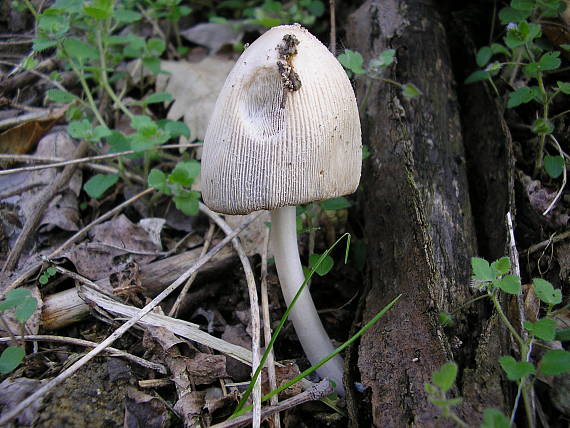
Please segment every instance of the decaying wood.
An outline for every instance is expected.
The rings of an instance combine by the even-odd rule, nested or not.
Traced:
[[[143,293],[149,297],[154,297],[162,291],[200,257],[201,247],[192,250],[145,265],[140,267],[141,283]],[[73,288],[45,297],[41,320],[43,329],[55,330],[84,319],[89,315],[89,306],[79,297],[76,289]],[[231,250],[225,248],[207,264],[201,268],[197,280],[197,285],[205,281],[211,281],[226,272],[230,266],[234,264],[237,258]],[[183,309],[193,301],[202,299],[195,299],[204,292],[198,291],[189,294],[182,304]],[[108,277],[96,282],[100,286],[111,291]]]
[[[369,0],[350,17],[347,29],[348,45],[370,59],[389,47],[396,50],[398,60],[387,77],[403,83],[413,82],[424,94],[413,101],[405,100],[398,87],[362,80],[357,83],[360,99],[370,84],[369,103],[362,117],[364,143],[369,145],[371,155],[364,165],[362,203],[368,252],[367,290],[361,302],[362,317],[357,322],[366,322],[395,296],[402,293],[402,299],[361,340],[348,359],[349,379],[363,383],[365,393],[349,392],[348,401],[352,421],[368,421],[375,426],[445,426],[438,409],[427,401],[423,383],[430,381],[431,373],[447,361],[461,355],[461,341],[455,334],[465,333],[466,327],[462,322],[450,338],[436,320],[439,310],[453,310],[471,296],[469,284],[470,258],[477,253],[468,189],[461,125],[445,31],[433,1]],[[481,416],[467,404],[459,412],[472,423]]]

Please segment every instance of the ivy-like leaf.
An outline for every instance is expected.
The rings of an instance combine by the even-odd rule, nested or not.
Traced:
[[[442,366],[439,370],[432,372],[432,380],[433,384],[437,386],[442,392],[447,392],[452,386],[455,381],[457,375],[458,369],[458,365],[454,362],[448,362]]]
[[[538,338],[547,341],[551,341],[555,339],[556,333],[556,323],[554,320],[547,318],[542,318],[534,323],[529,321],[524,321],[524,328],[532,334]]]
[[[562,302],[562,294],[560,289],[554,289],[551,283],[545,280],[539,278],[535,278],[531,281],[533,282],[534,291],[537,297],[543,302],[550,305],[554,305],[558,304]]]
[[[83,187],[85,191],[91,198],[96,199],[100,198],[102,195],[118,181],[118,174],[97,174],[89,179],[84,185]]]
[[[539,368],[540,373],[546,375],[552,375],[554,376],[569,372],[570,372],[570,353],[564,350],[553,350],[546,353],[543,357],[540,363]]]
[[[506,275],[499,280],[493,281],[493,285],[497,287],[506,293],[515,295],[521,293],[521,282],[519,277],[512,275]]]
[[[550,177],[555,179],[559,177],[563,173],[565,166],[565,159],[561,156],[544,156],[544,166],[547,173]]]
[[[531,363],[524,361],[517,361],[511,356],[504,356],[498,359],[501,366],[507,375],[507,378],[512,381],[519,380],[527,376],[535,373],[535,368]]]
[[[471,262],[473,273],[473,277],[477,280],[486,282],[496,280],[497,272],[492,269],[488,262],[484,259],[476,257],[472,257]]]
[[[333,258],[329,255],[324,257],[324,258],[318,266],[315,271],[319,276],[323,276],[327,274],[334,266],[334,262]],[[312,267],[316,266],[321,257],[321,254],[316,253],[309,256],[309,266]]]

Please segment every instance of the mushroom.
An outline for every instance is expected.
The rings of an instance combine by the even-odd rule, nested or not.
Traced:
[[[334,198],[354,192],[359,184],[361,165],[361,134],[358,110],[354,93],[345,71],[335,58],[319,40],[299,25],[276,26],[263,34],[245,50],[228,76],[218,98],[205,136],[202,160],[202,194],[205,204],[213,210],[225,214],[246,214],[259,210],[271,210],[271,236],[272,248],[284,298],[288,306],[305,279],[297,246],[295,205]],[[335,350],[319,318],[308,289],[305,288],[290,313],[298,338],[311,364],[315,364]],[[342,380],[343,364],[341,357],[337,356],[317,370],[318,374],[335,382],[337,392],[344,393]]]

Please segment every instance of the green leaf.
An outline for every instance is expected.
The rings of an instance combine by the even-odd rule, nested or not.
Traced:
[[[106,138],[107,143],[111,146],[110,153],[124,152],[125,151],[131,150],[130,142],[126,135],[119,131],[112,130]]]
[[[200,195],[198,193],[198,197],[194,196],[180,197],[173,197],[173,200],[175,203],[176,208],[183,212],[185,214],[189,216],[194,216],[198,214],[199,208],[199,203],[198,199]],[[190,192],[193,194],[198,192]]]
[[[432,381],[443,393],[447,392],[452,386],[455,381],[457,375],[458,369],[458,365],[454,362],[448,362],[442,366],[439,370],[432,372]]]
[[[25,350],[22,348],[14,346],[10,346],[5,349],[0,356],[0,374],[6,374],[12,372],[22,361],[25,355]]]
[[[42,285],[46,285],[49,281],[49,277],[47,275],[43,274],[38,278],[39,283]]]
[[[527,11],[516,10],[515,8],[507,7],[500,10],[498,15],[500,20],[503,25],[506,25],[512,22],[517,23],[523,21],[529,17],[531,13]]]
[[[339,198],[335,198],[323,201],[319,203],[322,209],[327,210],[338,210],[345,209],[351,206],[351,205],[347,198],[343,197],[337,197]]]
[[[515,295],[521,293],[521,282],[519,277],[512,275],[506,275],[499,280],[493,281],[493,285],[497,287],[506,293]]]
[[[557,83],[559,90],[565,94],[570,95],[570,83],[558,81]]]
[[[73,121],[68,124],[67,130],[70,136],[77,139],[89,139],[92,135],[92,128],[87,118],[79,121]]]
[[[560,47],[565,50],[568,51],[570,51],[570,44],[561,44]]]
[[[133,23],[141,19],[141,14],[135,11],[131,10],[123,9],[118,9],[120,10],[116,10],[113,14],[113,18],[122,23]]]
[[[78,39],[74,38],[66,38],[63,43],[65,52],[71,57],[81,60],[86,59],[97,59],[99,55],[98,50],[94,47]]]
[[[563,173],[565,166],[565,159],[561,156],[544,156],[544,166],[547,173],[550,177],[555,179],[559,177]]]
[[[91,198],[96,199],[100,198],[102,195],[118,181],[118,174],[97,174],[89,179],[84,185],[83,187],[85,191]]]
[[[570,372],[570,353],[564,350],[553,350],[546,353],[543,357],[540,363],[539,368],[540,373],[546,375],[550,375],[554,376],[569,372]]]
[[[484,411],[483,416],[483,422],[480,426],[480,428],[511,428],[510,420],[499,410],[490,408]]]
[[[423,94],[422,93],[413,83],[407,83],[403,85],[402,90],[402,95],[407,99],[411,99],[419,96]]]
[[[448,326],[452,326],[455,324],[452,315],[446,312],[442,311],[440,311],[438,315],[438,320],[441,325],[445,327]]]
[[[43,12],[39,17],[38,24],[38,29],[40,30],[40,34],[48,35],[54,38],[59,38],[63,36],[68,32],[70,27],[69,18],[60,14],[52,13],[54,11],[49,9]]]
[[[160,60],[159,58],[151,57],[145,57],[142,62],[144,66],[150,70],[152,74],[157,75],[161,72],[160,65]]]
[[[387,67],[393,63],[394,63],[396,50],[392,49],[387,49],[380,53],[377,58],[371,60],[369,64],[370,68],[383,68]]]
[[[148,185],[168,195],[171,194],[170,188],[168,187],[166,174],[160,170],[156,169],[152,169],[149,174],[147,179]]]
[[[161,39],[149,39],[146,44],[147,48],[149,52],[152,56],[160,56],[164,51],[166,47],[166,46],[165,42]]]
[[[195,179],[200,173],[200,163],[195,160],[189,160],[191,161],[178,162],[171,174],[169,176],[168,181],[174,184],[175,183],[179,184],[185,187],[190,187]]]
[[[356,74],[365,74],[366,72],[362,67],[363,63],[363,59],[362,55],[358,52],[353,51],[348,49],[345,49],[344,53],[340,54],[337,59],[345,68]]]
[[[545,280],[539,278],[535,278],[531,281],[533,281],[534,291],[538,298],[543,302],[550,305],[554,305],[558,304],[562,302],[562,294],[560,289],[554,289],[551,283]]]
[[[155,93],[147,97],[141,101],[132,104],[139,105],[146,105],[158,103],[174,101],[172,100],[174,99],[171,94],[164,92],[160,92],[162,93]]]
[[[484,259],[475,257],[471,257],[471,262],[473,273],[473,277],[477,280],[486,282],[495,280],[497,275],[496,270],[492,269],[488,262]]]
[[[512,381],[519,380],[528,376],[535,373],[535,368],[531,363],[524,361],[517,361],[511,356],[504,356],[498,359],[501,366],[507,375],[507,378]]]
[[[534,323],[529,321],[524,321],[524,328],[530,333],[540,339],[547,341],[551,341],[555,339],[556,333],[556,323],[554,320],[547,318],[543,318]]]
[[[309,264],[310,268],[317,266],[315,272],[320,276],[323,276],[330,272],[334,265],[334,260],[330,255],[326,255],[318,266],[317,264],[323,255],[316,253],[309,256]]]
[[[532,126],[532,130],[535,134],[540,135],[546,135],[551,134],[554,130],[554,126],[551,121],[550,121],[546,119],[536,119]]]
[[[424,383],[424,389],[428,395],[434,395],[438,394],[438,391],[435,386],[432,385],[428,383]]]
[[[186,124],[180,121],[162,120],[157,124],[168,133],[171,138],[180,137],[178,136],[183,136],[189,139],[191,135],[190,130]]]
[[[130,124],[131,128],[132,128],[138,131],[143,131],[156,130],[158,124],[152,120],[149,116],[143,115],[136,115],[132,117]]]
[[[92,0],[88,5],[84,6],[84,10],[85,14],[91,17],[96,19],[101,20],[107,19],[113,16],[113,0]]]
[[[489,79],[491,75],[488,71],[484,70],[477,70],[469,75],[465,80],[464,83],[466,84],[470,84]]]
[[[53,266],[51,266],[47,268],[45,272],[51,277],[56,275],[57,271]]]
[[[51,89],[46,92],[46,94],[48,99],[59,103],[69,103],[74,101],[77,97],[70,93],[66,91],[64,91],[57,89]]]
[[[37,308],[37,301],[34,297],[30,296],[22,301],[15,309],[15,317],[20,323],[24,323],[30,318]]]
[[[496,270],[497,274],[500,275],[504,275],[510,271],[511,265],[510,259],[505,256],[495,261],[491,264],[491,268],[495,270]]]
[[[561,64],[560,55],[560,51],[551,51],[546,53],[540,58],[539,62],[541,70],[544,71],[554,70],[559,68]]]
[[[530,87],[524,86],[520,88],[510,93],[509,92],[509,97],[507,105],[507,108],[513,108],[525,103],[532,101],[535,97],[535,91]]]
[[[493,53],[490,47],[487,46],[480,48],[476,55],[476,61],[478,66],[480,67],[484,67],[490,60],[493,54]]]
[[[307,7],[308,12],[313,16],[317,17],[317,18],[322,16],[326,10],[324,5],[322,1],[316,0],[312,0]]]
[[[566,328],[568,329],[564,329],[556,331],[556,334],[555,339],[559,341],[569,341],[570,339],[570,328]]]
[[[511,7],[516,10],[531,12],[531,14],[535,7],[535,2],[532,0],[512,0],[511,3]]]
[[[511,55],[511,52],[506,47],[502,45],[497,43],[493,43],[490,47],[493,54],[503,54],[508,57],[512,56]]]
[[[0,311],[16,307],[24,302],[28,299],[34,299],[30,290],[25,288],[18,288],[11,290],[6,293],[4,301],[0,302]]]
[[[99,125],[93,129],[92,137],[89,139],[92,141],[98,141],[111,135],[111,132],[107,126]]]
[[[40,52],[47,49],[51,48],[57,45],[57,41],[41,38],[34,38],[32,46],[32,50],[36,52]]]

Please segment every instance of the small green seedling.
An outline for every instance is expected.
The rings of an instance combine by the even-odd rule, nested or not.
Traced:
[[[14,310],[16,320],[23,325],[32,315],[35,311],[37,307],[37,301],[33,296],[30,290],[23,288],[18,288],[7,292],[4,301],[0,302],[0,317],[2,317],[4,312],[8,310]],[[4,350],[0,356],[0,374],[4,374],[12,372],[22,361],[25,355],[25,351],[23,347],[17,346],[9,346]],[[12,336],[15,340],[13,333],[9,332]],[[3,325],[8,325],[4,321]]]

